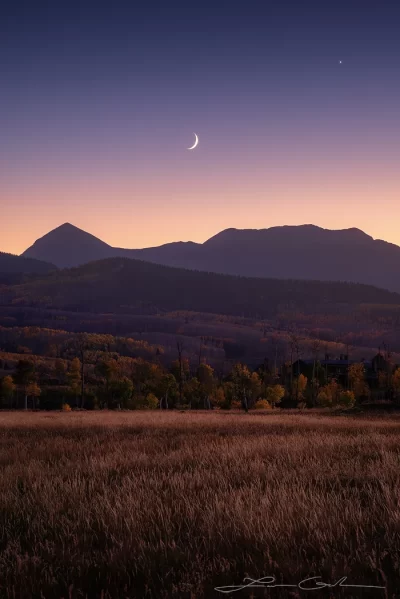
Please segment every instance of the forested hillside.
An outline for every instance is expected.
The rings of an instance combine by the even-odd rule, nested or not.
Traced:
[[[299,385],[304,387],[304,397],[310,405],[315,405],[321,385],[321,403],[332,395],[346,402],[349,398],[344,383],[341,390],[328,386],[330,379],[322,368],[318,380],[309,374],[294,387],[286,366],[296,359],[313,359],[316,364],[327,355],[337,357],[349,354],[353,363],[371,359],[383,348],[393,374],[399,363],[400,295],[374,287],[351,283],[249,278],[173,268],[125,258],[111,258],[75,268],[23,276],[22,282],[0,286],[0,372],[4,407],[21,406],[29,394],[31,406],[36,406],[40,391],[40,406],[58,407],[63,402],[74,405],[145,406],[189,405],[193,407],[236,406],[241,396],[240,385],[245,384],[254,404],[259,399],[268,403],[274,387],[289,403],[295,397],[299,403]],[[400,394],[397,378],[381,379],[367,391],[363,382],[358,392],[355,382],[355,397],[393,398]],[[269,373],[267,377],[249,370],[261,367]]]
[[[35,259],[2,252],[0,252],[0,283],[9,282],[16,282],[20,280],[20,275],[26,273],[36,273],[40,274],[47,273],[53,270],[56,270],[56,266],[50,263]]]
[[[15,305],[56,307],[70,310],[148,314],[174,310],[185,310],[262,318],[272,317],[284,310],[301,310],[306,313],[335,312],[360,304],[383,304],[400,305],[400,294],[365,285],[348,283],[250,278],[224,275],[167,267],[130,259],[116,258],[95,262],[76,268],[53,272],[20,285],[10,286],[3,292],[3,303],[11,303]]]

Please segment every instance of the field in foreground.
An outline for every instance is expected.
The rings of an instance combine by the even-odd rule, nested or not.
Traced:
[[[400,422],[397,417],[360,418],[321,415],[134,413],[0,413],[0,597],[34,598],[223,597],[214,587],[241,583],[245,575],[255,578],[274,574],[282,583],[297,583],[306,577],[320,575],[326,583],[347,576],[349,584],[386,586],[386,590],[369,589],[302,591],[274,588],[264,593],[270,597],[374,597],[391,598],[400,596]],[[249,590],[232,593],[232,597],[252,597]],[[254,588],[254,597],[264,596],[262,590]]]

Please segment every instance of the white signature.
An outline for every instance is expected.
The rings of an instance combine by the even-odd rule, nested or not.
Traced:
[[[273,576],[268,576],[258,579],[253,579],[248,577],[244,578],[242,585],[232,585],[214,588],[216,591],[227,594],[239,591],[248,588],[262,588],[266,589],[279,587],[296,588],[308,591],[315,590],[319,590],[323,588],[341,588],[345,587],[369,589],[384,589],[387,587],[380,586],[345,584],[347,577],[343,577],[336,582],[332,584],[320,581],[321,577],[317,576],[304,579],[297,584],[276,584],[276,578]]]

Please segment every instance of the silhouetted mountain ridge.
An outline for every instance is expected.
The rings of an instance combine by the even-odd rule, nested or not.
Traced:
[[[94,260],[116,257],[128,257],[164,265],[203,271],[252,277],[266,277],[332,281],[336,280],[369,284],[400,292],[400,247],[381,240],[376,240],[359,229],[329,230],[310,224],[295,226],[289,225],[258,230],[229,228],[216,234],[202,244],[191,242],[175,242],[152,248],[132,249],[114,248],[95,237],[67,223],[40,238],[22,255],[44,260],[50,260],[60,267],[78,266]]]
[[[68,266],[73,266],[113,256],[113,248],[104,242],[92,235],[68,223],[64,224],[51,231],[42,237],[35,241],[35,243],[22,254],[23,256],[38,259],[43,259],[43,256],[50,256],[54,263],[61,268]]]

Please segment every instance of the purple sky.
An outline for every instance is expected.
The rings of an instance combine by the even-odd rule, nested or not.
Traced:
[[[46,231],[68,221],[120,247],[145,247],[179,239],[203,241],[225,227],[263,228],[279,224],[312,223],[329,228],[360,227],[370,234],[400,244],[397,222],[400,216],[399,169],[400,147],[400,4],[392,1],[370,2],[350,0],[327,3],[319,1],[146,2],[140,6],[134,2],[14,2],[0,8],[0,164],[1,250],[20,253]],[[187,151],[197,132],[200,142],[195,151]]]

